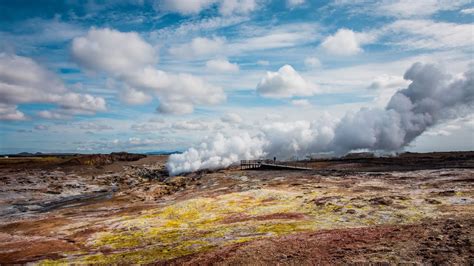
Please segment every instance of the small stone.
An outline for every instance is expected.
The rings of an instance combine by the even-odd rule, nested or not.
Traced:
[[[441,202],[435,199],[425,199],[425,203],[426,202],[430,204],[437,204],[435,205],[441,204]]]

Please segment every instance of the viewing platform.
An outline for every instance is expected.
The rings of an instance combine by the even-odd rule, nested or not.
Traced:
[[[241,170],[253,169],[278,170],[312,170],[314,169],[310,168],[299,166],[295,164],[291,166],[291,163],[277,162],[276,162],[269,160],[241,160]]]

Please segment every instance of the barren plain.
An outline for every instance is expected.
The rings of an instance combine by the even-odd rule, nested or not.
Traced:
[[[97,155],[87,156],[55,156],[4,158],[0,160],[0,263],[64,264],[69,263],[187,265],[230,264],[289,265],[365,263],[474,264],[474,152],[423,154],[406,153],[394,158],[351,158],[294,162],[315,169],[307,171],[273,170],[241,170],[238,166],[216,171],[206,171],[171,177],[166,174],[165,165],[168,156]]]

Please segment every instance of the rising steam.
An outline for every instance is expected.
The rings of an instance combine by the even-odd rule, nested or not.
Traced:
[[[454,79],[448,74],[431,64],[414,63],[406,72],[404,78],[412,82],[407,88],[400,90],[393,95],[385,109],[370,109],[364,108],[354,113],[348,113],[337,123],[322,119],[312,122],[302,121],[287,123],[275,123],[263,126],[260,133],[253,136],[247,133],[227,138],[220,134],[212,139],[208,139],[196,148],[192,148],[183,153],[170,156],[167,167],[171,175],[203,169],[216,169],[226,167],[241,160],[261,158],[267,156],[271,157],[286,158],[294,156],[304,156],[312,153],[331,152],[337,155],[342,155],[352,150],[365,149],[376,151],[399,151],[420,135],[428,128],[440,122],[466,115],[472,112],[474,108],[474,88],[473,79],[474,71],[472,65],[461,77]]]

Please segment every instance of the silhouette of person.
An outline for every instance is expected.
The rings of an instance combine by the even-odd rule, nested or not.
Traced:
[[[274,164],[276,164],[276,157],[274,157],[273,160],[274,160]]]

